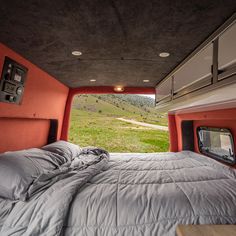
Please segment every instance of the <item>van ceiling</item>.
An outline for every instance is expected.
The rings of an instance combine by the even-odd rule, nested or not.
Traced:
[[[69,0],[26,0],[22,1],[16,0],[1,0],[0,9],[0,41],[22,55],[69,87],[94,86],[109,86],[120,85],[134,87],[153,87],[162,79],[228,18],[236,11],[236,0],[156,0]],[[74,50],[80,50],[83,54],[79,57],[75,57],[70,53]],[[170,56],[166,58],[159,58],[160,52],[169,52]],[[151,80],[147,83],[143,83],[143,80]],[[96,82],[89,81],[96,78]]]

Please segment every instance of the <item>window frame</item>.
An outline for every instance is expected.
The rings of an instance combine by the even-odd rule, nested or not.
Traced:
[[[232,165],[236,164],[236,157],[234,145],[234,140],[233,135],[230,129],[224,128],[214,127],[201,126],[197,127],[197,134],[198,148],[201,154],[205,155],[216,160]],[[202,149],[202,144],[200,140],[200,133],[198,133],[202,130],[211,131],[216,131],[221,133],[225,132],[229,133],[230,140],[232,148],[233,156],[234,160],[233,161],[226,159],[225,160],[222,156],[215,154],[217,153],[208,152]]]

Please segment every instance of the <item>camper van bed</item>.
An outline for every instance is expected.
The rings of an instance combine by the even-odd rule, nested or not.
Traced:
[[[1,228],[0,235],[66,235],[70,236],[77,235],[95,235],[99,236],[124,235],[147,235],[163,235],[174,236],[178,224],[236,224],[236,171],[232,168],[199,154],[188,151],[173,153],[111,153],[109,158],[101,158],[81,169],[71,169],[55,181],[55,177],[51,177],[53,184],[44,188],[26,201],[14,201],[1,199],[0,204],[0,220]],[[77,166],[73,162],[78,161],[75,157],[71,165]]]

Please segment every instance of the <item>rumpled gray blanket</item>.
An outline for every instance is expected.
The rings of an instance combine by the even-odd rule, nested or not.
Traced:
[[[10,216],[6,218],[2,228],[0,234],[5,236],[10,235],[20,235],[29,236],[36,235],[34,236],[43,235],[47,236],[54,235],[61,235],[62,230],[64,225],[71,201],[78,190],[94,176],[100,172],[108,164],[109,154],[105,150],[97,148],[89,147],[83,149],[78,157],[74,161],[71,167],[64,167],[55,171],[48,172],[45,176],[41,176],[37,181],[38,185],[38,193],[28,202],[18,202],[11,212]]]
[[[221,164],[216,161],[196,153],[186,151],[175,153],[155,153],[139,154],[135,153],[117,154],[111,153],[109,160],[105,152],[98,150],[85,149],[73,164],[70,171],[61,170],[60,174],[54,176],[44,191],[40,191],[28,202],[17,202],[14,207],[8,202],[4,207],[9,213],[3,213],[0,207],[0,217],[5,218],[0,235],[27,236],[112,236],[174,236],[177,224],[236,224],[236,171],[232,168]],[[57,182],[49,186],[56,178]],[[9,203],[10,210],[6,207]]]

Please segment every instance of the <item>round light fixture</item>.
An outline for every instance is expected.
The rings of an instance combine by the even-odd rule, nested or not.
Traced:
[[[78,51],[72,51],[72,55],[77,56],[81,56],[82,54],[82,52]]]
[[[117,92],[123,92],[124,91],[124,87],[120,86],[116,86],[115,88],[114,86],[114,91]]]
[[[96,82],[96,79],[91,79],[90,82]]]
[[[143,82],[146,83],[150,82],[150,80],[144,79]]]
[[[169,57],[170,55],[170,53],[166,52],[162,52],[158,54],[160,55],[158,56],[165,58],[165,57]]]

